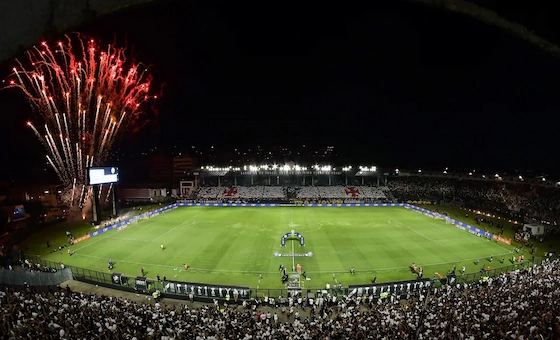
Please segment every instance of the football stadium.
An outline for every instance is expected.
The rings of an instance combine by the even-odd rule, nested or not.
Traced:
[[[557,95],[560,49],[556,12],[545,7],[472,0],[352,1],[339,4],[305,2],[144,0],[30,1],[0,1],[2,35],[0,47],[0,153],[0,340],[226,340],[363,340],[559,340],[560,334],[560,171],[556,159],[560,103]]]
[[[191,190],[177,190],[172,200],[158,203],[129,189],[121,189],[121,203],[132,207],[121,211],[118,217],[101,218],[98,223],[67,222],[46,227],[25,239],[18,247],[27,275],[22,286],[37,291],[52,290],[56,283],[71,296],[77,291],[90,291],[157,306],[177,306],[190,313],[196,311],[196,304],[217,305],[220,313],[241,319],[247,313],[264,322],[279,323],[314,318],[315,313],[354,306],[356,315],[383,315],[384,311],[406,316],[446,313],[441,303],[467,303],[472,299],[482,299],[489,292],[503,300],[519,285],[544,295],[553,293],[545,288],[557,283],[556,225],[546,220],[555,220],[557,211],[549,209],[560,200],[557,187],[539,179],[499,178],[475,178],[473,174],[390,171],[373,167],[345,167],[344,173],[329,165],[317,170],[292,164],[278,169],[248,166],[249,170],[202,167],[194,182],[184,181]],[[540,216],[540,221],[504,213],[501,208],[535,193],[526,182],[539,186],[539,198],[523,206],[528,216]],[[412,322],[405,328],[409,338],[415,338],[418,327]],[[114,204],[100,204],[100,211],[113,212]],[[508,195],[495,196],[497,188]],[[317,331],[313,326],[298,331]],[[117,177],[113,186],[119,193]],[[536,285],[535,278],[547,283]],[[277,185],[271,185],[271,178],[277,179]],[[164,334],[177,334],[178,328]],[[331,334],[337,334],[333,324]]]
[[[294,273],[298,264],[306,275],[296,287],[321,288],[329,283],[352,284],[368,283],[376,277],[378,282],[416,280],[418,275],[412,264],[424,271],[425,278],[444,276],[454,268],[468,268],[468,273],[478,272],[480,268],[507,266],[511,264],[513,248],[480,230],[468,231],[466,224],[412,205],[386,204],[301,204],[228,204],[233,206],[225,207],[217,204],[177,203],[126,225],[102,229],[94,236],[60,251],[42,255],[45,260],[106,272],[108,258],[113,260],[113,270],[129,277],[144,276],[154,281],[158,275],[176,281],[200,282],[270,288],[283,288],[281,265],[286,268],[286,273]],[[30,248],[30,252],[37,253],[41,250]],[[55,247],[61,244],[52,242]],[[490,263],[492,255],[495,261]]]

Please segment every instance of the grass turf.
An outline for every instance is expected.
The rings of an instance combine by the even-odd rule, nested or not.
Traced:
[[[113,270],[129,276],[139,276],[143,266],[147,277],[154,278],[158,275],[181,281],[245,285],[264,288],[282,288],[278,269],[281,262],[290,270],[292,266],[292,258],[274,256],[274,252],[291,253],[293,244],[295,253],[313,252],[313,257],[295,257],[294,264],[300,263],[311,279],[305,283],[306,288],[319,288],[332,281],[335,273],[338,281],[344,285],[370,282],[375,274],[378,278],[378,282],[415,279],[409,268],[413,262],[424,269],[425,277],[433,277],[435,271],[445,275],[455,264],[458,270],[464,265],[468,272],[477,272],[483,264],[497,267],[509,265],[511,247],[474,236],[445,223],[400,207],[219,207],[183,207],[131,225],[122,231],[111,231],[72,246],[73,256],[69,256],[65,250],[49,254],[50,248],[46,248],[44,239],[34,238],[26,243],[30,253],[41,255],[44,259],[108,273],[107,260],[112,257],[115,266]],[[305,236],[305,247],[300,247],[298,240],[288,240],[285,248],[280,245],[280,237],[293,229]],[[56,247],[65,243],[62,234],[51,243]],[[507,259],[504,265],[499,264],[503,254]],[[354,266],[357,272],[353,276],[348,272]],[[184,262],[191,266],[187,271],[183,270]],[[491,255],[495,256],[493,264],[488,263]],[[480,259],[480,265],[475,266],[476,259]]]

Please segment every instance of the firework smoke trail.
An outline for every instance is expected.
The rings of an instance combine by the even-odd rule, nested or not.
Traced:
[[[73,206],[73,202],[75,195],[76,182],[76,178],[74,178],[72,188],[71,197],[71,201],[70,206]]]
[[[107,194],[105,199],[105,203],[108,203],[110,200],[110,196],[112,192],[113,188],[113,183],[111,183],[107,191]]]
[[[83,195],[89,193],[85,189],[88,167],[103,165],[124,127],[129,127],[133,123],[146,119],[145,112],[146,104],[158,97],[150,94],[151,77],[146,67],[127,59],[126,50],[110,45],[104,50],[100,49],[92,39],[83,39],[79,34],[65,36],[64,40],[52,47],[45,42],[27,51],[28,64],[18,60],[6,88],[17,88],[22,91],[32,106],[39,114],[40,121],[27,123],[44,146],[47,153],[47,160],[68,190],[82,185],[80,204],[83,204]]]

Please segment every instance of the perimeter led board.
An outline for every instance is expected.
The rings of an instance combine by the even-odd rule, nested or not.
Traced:
[[[97,167],[95,168],[89,168],[89,185],[93,185],[109,183],[114,183],[118,182],[118,167]]]

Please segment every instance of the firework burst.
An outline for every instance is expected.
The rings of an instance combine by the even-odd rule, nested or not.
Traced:
[[[103,165],[116,141],[124,129],[128,129],[134,123],[145,121],[146,104],[158,97],[150,94],[151,77],[146,66],[127,59],[126,49],[109,45],[104,49],[100,49],[93,39],[85,39],[78,34],[65,36],[63,40],[51,47],[45,42],[26,51],[27,63],[18,60],[8,81],[6,88],[17,88],[23,92],[34,110],[38,113],[39,120],[27,123],[46,149],[46,158],[62,182],[75,193],[81,196],[76,202],[82,204],[86,192],[86,172],[88,167]]]

